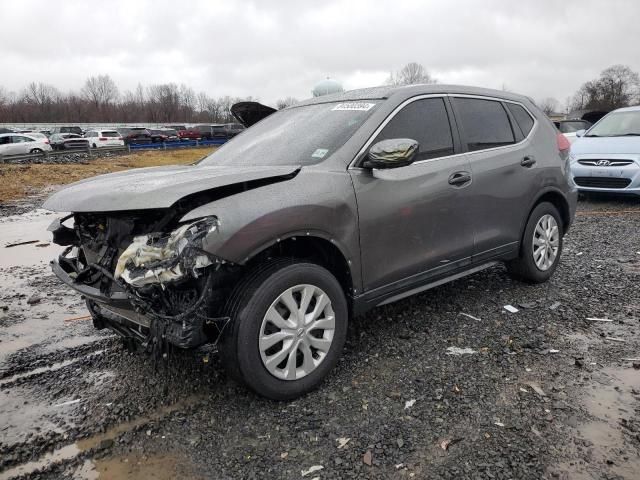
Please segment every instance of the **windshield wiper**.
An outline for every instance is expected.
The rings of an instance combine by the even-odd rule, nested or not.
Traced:
[[[619,136],[640,136],[640,133],[624,133],[626,134],[616,135]]]

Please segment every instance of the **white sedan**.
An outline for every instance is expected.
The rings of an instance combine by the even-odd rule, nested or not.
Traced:
[[[12,155],[34,153],[40,153],[52,150],[49,141],[46,137],[42,138],[33,136],[29,134],[7,133],[4,134],[0,134],[0,155]]]

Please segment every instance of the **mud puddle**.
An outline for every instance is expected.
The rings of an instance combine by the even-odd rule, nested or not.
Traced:
[[[46,230],[53,220],[62,215],[39,209],[24,214],[0,218],[0,283],[3,287],[0,299],[0,365],[12,355],[22,350],[37,348],[46,353],[78,346],[104,338],[91,328],[90,322],[64,322],[87,314],[84,303],[79,296],[60,283],[51,272],[48,264],[63,248],[51,243],[51,233]],[[36,242],[18,245],[24,242]]]
[[[162,407],[153,412],[149,415],[137,418],[129,422],[120,423],[103,433],[79,440],[48,453],[37,460],[28,462],[8,469],[0,473],[0,480],[8,480],[17,477],[48,469],[56,464],[73,460],[85,453],[103,450],[112,446],[119,435],[132,431],[141,426],[158,421],[174,412],[198,403],[203,398],[199,396],[191,396],[171,405]],[[176,475],[164,475],[174,472],[177,464],[169,464],[170,457],[148,457],[144,458],[133,455],[129,457],[115,457],[95,460],[89,459],[76,470],[73,476],[81,480],[85,480],[101,478],[118,479],[135,478],[155,478],[162,479],[176,478]]]
[[[577,427],[577,435],[582,441],[576,442],[584,447],[581,461],[563,465],[564,478],[581,480],[607,478],[614,476],[621,479],[636,480],[640,474],[640,452],[637,441],[640,436],[640,425],[632,423],[640,410],[640,371],[630,367],[611,367],[595,372],[592,377],[591,388],[586,390],[583,405],[589,418],[587,422]],[[605,477],[604,471],[610,475]]]
[[[84,464],[74,472],[73,478],[79,480],[94,480],[101,479],[124,480],[148,479],[161,480],[172,480],[178,478],[186,480],[200,478],[195,476],[190,472],[186,471],[184,459],[173,454],[161,455],[141,455],[132,454],[125,456],[112,457],[96,460],[86,460]]]
[[[44,210],[36,210],[24,214],[7,217],[0,219],[0,269],[22,266],[28,266],[40,264],[46,264],[60,252],[63,248],[52,243],[52,234],[46,230],[53,220],[62,215],[58,213],[48,212]]]

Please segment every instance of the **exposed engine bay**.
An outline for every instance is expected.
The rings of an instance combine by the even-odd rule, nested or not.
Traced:
[[[164,353],[171,346],[191,348],[210,342],[216,342],[229,320],[221,314],[223,303],[237,273],[237,267],[202,249],[202,242],[206,235],[215,234],[221,224],[213,215],[178,225],[175,211],[162,209],[137,212],[114,212],[107,214],[77,213],[56,221],[50,227],[54,242],[68,247],[52,265],[55,273],[66,283],[84,295],[97,328],[110,328],[129,340],[135,340],[147,349]]]

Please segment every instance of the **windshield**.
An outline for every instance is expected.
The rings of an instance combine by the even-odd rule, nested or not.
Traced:
[[[297,107],[276,112],[256,124],[224,145],[200,163],[206,165],[310,165],[324,161],[346,142],[364,122],[378,105],[373,101],[361,102],[329,103]]]
[[[626,111],[609,114],[605,117],[590,130],[586,136],[591,137],[637,136],[640,136],[640,110],[636,111]]]

